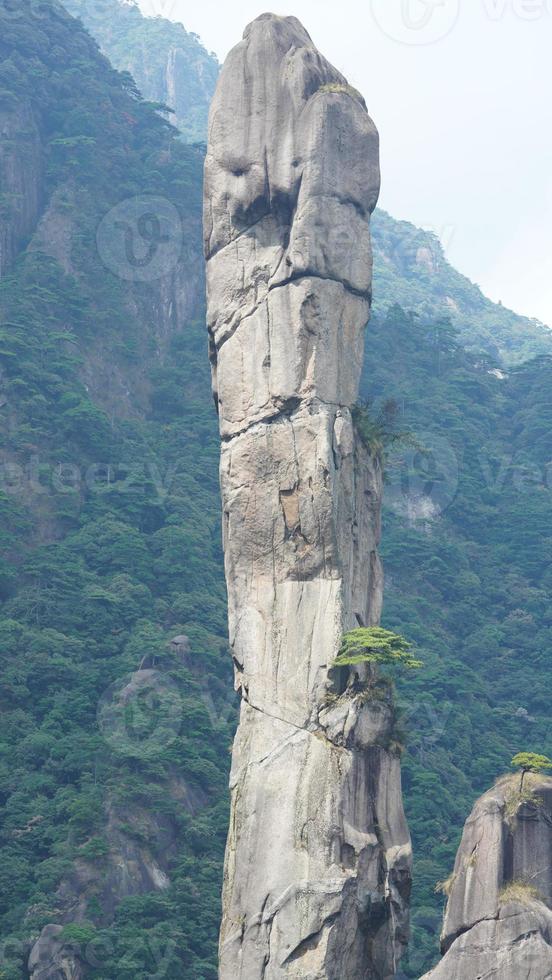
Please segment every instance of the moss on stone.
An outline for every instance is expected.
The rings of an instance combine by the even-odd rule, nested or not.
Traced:
[[[361,93],[354,87],[344,83],[332,82],[323,84],[317,91],[317,93],[329,93],[346,94],[358,101],[365,107],[365,101]]]

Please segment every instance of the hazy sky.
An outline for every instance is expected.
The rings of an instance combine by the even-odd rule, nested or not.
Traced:
[[[441,237],[450,260],[495,300],[552,325],[552,0],[330,0],[277,0],[273,12],[298,16],[322,52],[362,91],[381,134],[383,183],[380,204],[395,216],[432,229]],[[254,0],[139,0],[144,11],[182,21],[187,29],[198,33],[209,50],[213,50],[221,60],[240,37],[247,22],[271,7]]]

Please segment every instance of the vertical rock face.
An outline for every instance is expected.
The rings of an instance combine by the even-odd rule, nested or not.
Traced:
[[[39,941],[34,946],[31,952],[28,963],[28,971],[30,980],[82,980],[85,975],[82,965],[62,938],[63,926],[50,924],[43,928]]]
[[[552,789],[552,779],[531,775],[526,775],[522,794],[519,775],[502,779],[478,801],[466,823],[453,874],[448,884],[448,900],[442,935],[443,960],[423,980],[548,980],[552,975]]]
[[[38,126],[28,101],[23,99],[16,104],[0,107],[0,276],[5,275],[15,258],[23,240],[33,231],[39,216],[42,190],[43,162]]]
[[[169,106],[173,111],[171,120],[188,142],[205,141],[209,105],[218,75],[218,64],[215,57],[207,52],[196,35],[185,30],[184,26],[169,19],[170,3],[159,3],[155,18],[143,15],[137,0],[63,0],[64,5],[73,16],[80,18],[115,68],[130,72],[143,96],[147,99]],[[167,17],[162,17],[164,5]]]
[[[211,111],[205,178],[204,218],[211,364],[222,439],[221,478],[230,639],[242,704],[231,775],[232,810],[226,861],[220,953],[221,980],[391,978],[406,938],[410,876],[410,843],[402,806],[399,758],[390,751],[394,711],[389,703],[368,701],[360,679],[333,678],[330,668],[344,630],[379,621],[383,580],[378,557],[382,479],[379,464],[355,438],[350,411],[356,400],[371,293],[370,217],[379,191],[378,136],[361,97],[318,52],[298,20],[266,14],[251,24],[224,66]]]

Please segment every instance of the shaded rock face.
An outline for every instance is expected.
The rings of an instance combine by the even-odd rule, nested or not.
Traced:
[[[552,810],[552,779],[527,774],[520,794],[520,775],[504,778],[478,801],[466,823],[452,876],[442,935],[443,960],[424,980],[543,980],[552,977]]]
[[[83,969],[78,959],[60,937],[64,927],[57,925],[47,925],[42,931],[39,939],[35,944],[29,957],[28,968],[30,980],[81,980],[84,976]]]
[[[62,938],[63,927],[70,923],[82,923],[89,920],[89,906],[92,898],[98,903],[102,911],[100,919],[103,925],[110,924],[122,899],[170,888],[170,865],[178,853],[175,824],[171,817],[133,802],[125,805],[117,804],[110,800],[107,804],[104,835],[107,846],[106,853],[99,861],[76,859],[54,895],[59,921],[45,926],[31,949],[28,965],[31,980],[79,980],[91,972],[87,945]],[[176,800],[183,811],[192,814],[199,812],[208,802],[207,796],[191,788],[177,772],[167,784],[167,798]],[[147,671],[135,672],[133,683],[138,683],[139,676]]]
[[[81,19],[113,66],[132,75],[138,88],[146,99],[169,106],[173,111],[170,118],[188,142],[204,141],[207,125],[208,109],[218,74],[218,64],[214,55],[207,52],[196,35],[185,30],[183,25],[168,19],[170,5],[165,3],[168,18],[162,17],[164,3],[160,3],[156,18],[143,15],[136,0],[62,0],[68,11]]]
[[[392,736],[393,708],[363,697],[363,677],[334,679],[330,669],[344,630],[379,621],[383,579],[378,554],[382,477],[379,462],[356,440],[350,411],[356,400],[371,293],[370,217],[379,191],[378,136],[361,97],[318,52],[298,20],[266,14],[251,24],[224,66],[211,110],[206,168],[204,220],[211,364],[222,439],[221,484],[230,634],[237,688],[242,694],[240,722],[234,746],[231,779],[232,810],[226,858],[220,953],[221,980],[392,978],[406,937],[410,880],[410,840],[402,809],[399,759],[386,748]]]
[[[33,231],[39,216],[42,195],[43,157],[39,129],[31,108],[26,99],[12,108],[0,108],[0,276],[4,275],[10,268],[24,239]]]

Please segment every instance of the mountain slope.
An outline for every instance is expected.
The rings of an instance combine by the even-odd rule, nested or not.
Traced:
[[[451,873],[460,830],[474,800],[507,766],[514,753],[525,748],[550,753],[552,746],[549,707],[552,690],[552,597],[550,516],[552,512],[551,357],[535,358],[506,375],[489,359],[467,353],[447,321],[425,321],[396,307],[369,325],[361,392],[381,404],[391,398],[399,409],[398,428],[413,431],[420,449],[406,447],[388,459],[382,551],[386,579],[383,624],[414,641],[425,668],[400,682],[400,692],[407,749],[402,763],[407,815],[414,845],[413,935],[404,972],[415,979],[431,966],[441,927],[440,899],[434,887]]]
[[[195,34],[187,32],[182,25],[161,17],[145,18],[134,0],[64,0],[64,4],[70,13],[79,18],[98,42],[103,52],[117,69],[130,72],[146,99],[169,106],[175,112],[171,119],[189,142],[205,140],[208,110],[219,69],[215,57],[207,52]]]
[[[538,321],[521,316],[486,298],[479,288],[451,266],[436,235],[418,228],[406,221],[398,221],[380,209],[375,214],[373,222],[374,266],[374,308],[376,313],[384,313],[395,303],[418,314],[424,319],[447,316],[458,330],[460,339],[467,348],[489,354],[506,365],[516,364],[538,354],[552,354],[552,330]]]
[[[377,210],[373,219],[374,269],[374,311],[383,314],[394,302],[427,318],[448,316],[459,330],[462,342],[470,349],[484,351],[508,365],[519,363],[533,356],[552,352],[552,330],[537,321],[521,316],[486,298],[478,287],[451,266],[437,236]],[[174,120],[187,139],[205,140],[208,107],[219,70],[214,56],[208,56],[195,35],[188,34],[181,25],[161,18],[144,18],[133,0],[62,0],[70,12],[81,17],[85,25],[117,68],[130,71],[145,98],[166,103],[176,109]]]
[[[167,977],[215,979],[221,865],[226,826],[226,790],[232,703],[226,644],[217,476],[218,440],[212,410],[204,337],[201,214],[202,161],[108,64],[84,30],[55,2],[22,1],[16,10],[4,0],[0,4],[1,119],[14,136],[0,162],[2,190],[12,195],[2,213],[2,241],[11,242],[0,287],[1,338],[0,351],[2,561],[1,566],[0,890],[1,972],[4,978],[27,977],[27,955],[41,934],[33,959],[56,961],[64,947],[95,976],[146,978],[164,962]],[[27,160],[27,196],[17,185],[18,159]]]

